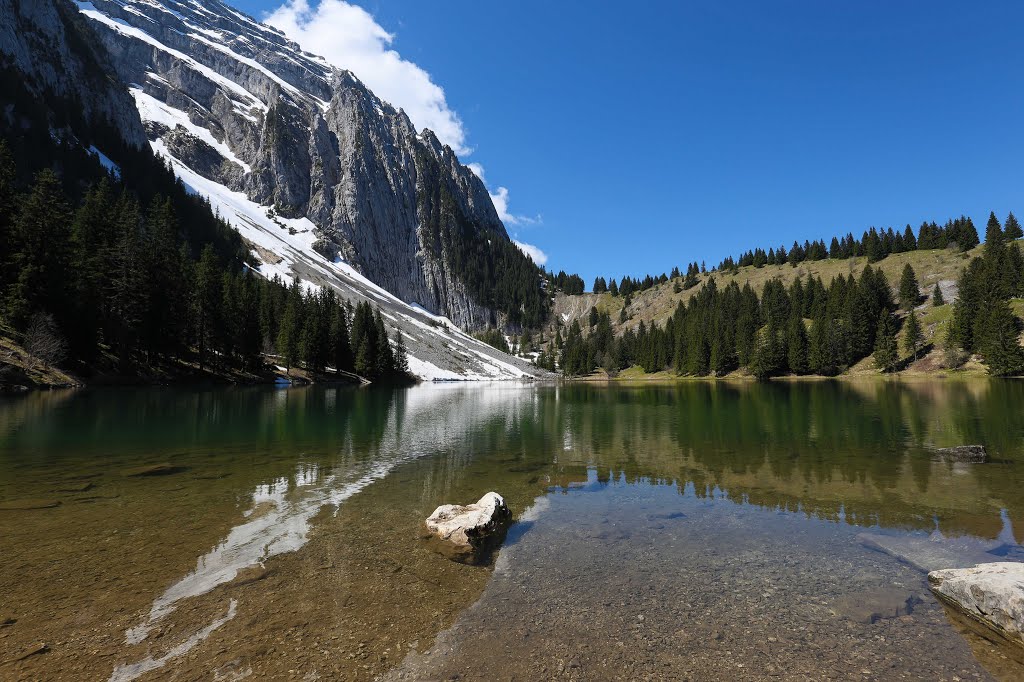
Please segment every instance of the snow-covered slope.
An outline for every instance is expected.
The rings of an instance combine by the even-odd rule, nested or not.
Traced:
[[[216,0],[77,0],[74,5],[91,23],[132,95],[154,151],[169,160],[179,178],[193,191],[207,197],[214,209],[243,235],[266,276],[298,277],[309,286],[331,286],[347,299],[379,305],[387,321],[405,336],[413,372],[425,379],[511,379],[542,375],[531,364],[504,354],[460,331],[498,321],[495,313],[474,301],[452,269],[446,246],[422,224],[448,221],[486,233],[488,238],[509,239],[482,184],[430,131],[417,132],[406,115],[377,98],[350,73],[334,69],[322,59],[303,52],[283,35]]]

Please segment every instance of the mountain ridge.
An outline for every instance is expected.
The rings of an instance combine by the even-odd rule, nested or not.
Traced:
[[[60,167],[73,157],[76,168],[95,164],[97,175],[140,167],[131,160],[137,154],[157,153],[189,192],[203,197],[212,209],[241,235],[251,266],[266,278],[301,279],[305,287],[330,287],[354,304],[364,301],[381,308],[387,326],[402,333],[414,373],[425,379],[518,379],[546,375],[526,361],[506,355],[464,333],[461,328],[512,322],[516,315],[502,312],[483,296],[470,296],[465,280],[453,274],[461,255],[448,238],[465,228],[475,243],[500,244],[516,252],[495,214],[484,230],[460,209],[494,213],[484,185],[426,130],[417,134],[407,116],[379,100],[352,75],[330,69],[326,62],[292,52],[290,62],[313,87],[314,95],[299,93],[266,67],[221,52],[238,78],[268,102],[177,49],[152,45],[156,40],[122,18],[112,19],[91,4],[52,0],[30,5],[2,0],[0,7],[4,27],[20,26],[21,34],[0,33],[0,51],[11,87],[5,92],[2,126],[10,136],[26,130],[56,155],[40,155],[24,168]],[[341,83],[348,99],[334,97],[351,120],[365,123],[347,141],[353,151],[364,147],[366,129],[386,130],[385,122],[408,143],[415,138],[422,170],[450,176],[451,184],[435,186],[423,202],[437,219],[421,233],[441,237],[431,258],[418,254],[430,250],[421,244],[419,225],[404,225],[403,248],[391,251],[396,230],[378,235],[378,222],[357,221],[352,241],[322,229],[278,196],[272,206],[259,203],[245,191],[252,184],[258,191],[290,191],[288,183],[275,184],[280,167],[293,168],[285,138],[294,131],[295,99],[317,109],[313,141],[333,151],[337,137],[322,115],[330,103],[318,97],[329,87],[321,77],[328,72]],[[222,8],[216,20],[261,30],[268,43],[286,39],[221,3],[168,3],[140,2],[106,3],[142,23],[154,23],[140,7],[165,19],[187,4],[209,19],[210,7]],[[221,120],[261,132],[269,127],[279,138],[250,137],[251,148],[235,142],[230,128],[211,124]],[[142,68],[132,62],[140,52],[159,63],[167,77],[145,69],[147,86],[123,75]],[[378,163],[374,169],[401,183],[417,160],[408,153],[406,166]],[[382,285],[369,278],[374,264],[408,287]],[[543,296],[540,273],[532,263],[526,273],[536,301]],[[319,193],[348,198],[346,192],[329,192],[333,178],[318,167]],[[347,164],[337,155],[325,155],[326,167],[341,173]],[[343,248],[374,255],[375,261],[342,258]],[[350,184],[352,202],[366,197],[364,185]],[[404,210],[419,208],[417,195],[410,191]],[[100,108],[90,97],[109,98],[109,109]],[[45,45],[55,46],[53,59],[39,53]],[[260,168],[265,173],[263,190],[258,187]],[[173,105],[191,102],[188,112]],[[38,68],[48,59],[57,66]],[[187,92],[173,83],[194,88]]]

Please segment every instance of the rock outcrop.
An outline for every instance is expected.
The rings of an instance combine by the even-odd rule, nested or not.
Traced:
[[[0,69],[6,77],[14,78],[41,100],[59,97],[76,106],[75,116],[80,116],[88,126],[106,125],[116,129],[127,144],[138,148],[145,143],[146,137],[133,100],[119,83],[109,78],[111,67],[108,56],[102,48],[96,49],[94,36],[72,3],[49,0],[0,0]],[[52,135],[62,137],[69,134],[68,120],[50,120]],[[0,114],[6,117],[19,114],[11,107]],[[7,125],[17,127],[24,122],[6,121]]]
[[[468,505],[441,505],[425,521],[426,537],[433,550],[459,563],[477,564],[486,562],[495,548],[500,545],[511,522],[511,513],[502,496],[494,492],[488,492],[476,503]]]
[[[1009,642],[1018,647],[1024,647],[1024,563],[1014,562],[983,563],[971,568],[937,570],[928,574],[929,586],[935,595],[945,604],[974,623],[981,626],[980,633],[995,637],[997,641]]]

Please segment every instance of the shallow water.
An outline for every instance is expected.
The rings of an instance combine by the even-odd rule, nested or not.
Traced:
[[[927,381],[910,383],[691,384],[669,387],[446,385],[391,391],[340,388],[91,390],[0,399],[0,624],[0,679],[452,679],[883,679],[1016,679],[1024,672],[999,649],[957,628],[927,591],[919,548],[940,548],[951,561],[1024,559],[1013,530],[1024,530],[1024,383]],[[493,568],[463,567],[430,552],[419,540],[419,524],[439,503],[472,501],[492,488],[505,495],[518,519]],[[933,462],[932,447],[984,442],[993,461],[982,466]],[[164,476],[132,476],[140,465],[171,464]],[[904,553],[901,559],[873,548],[880,544]],[[44,642],[47,650],[16,661]]]

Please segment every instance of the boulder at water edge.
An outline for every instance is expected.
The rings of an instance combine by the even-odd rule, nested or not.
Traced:
[[[1014,562],[981,563],[971,568],[937,570],[928,574],[929,587],[942,602],[972,622],[983,626],[982,631],[1024,648],[1024,563]]]
[[[494,549],[502,543],[511,520],[511,513],[502,496],[494,492],[488,492],[476,503],[468,505],[441,505],[425,520],[426,536],[432,549],[452,560],[468,564],[485,563]]]

